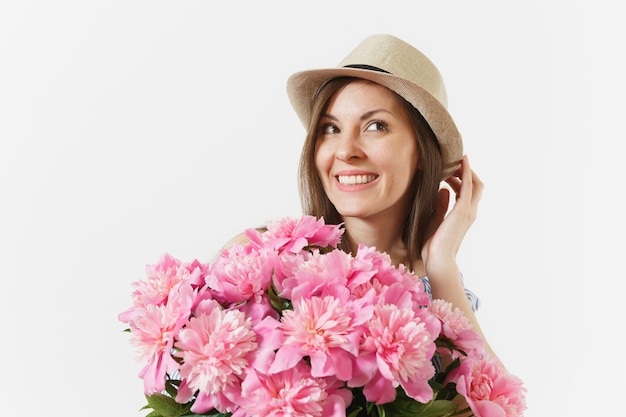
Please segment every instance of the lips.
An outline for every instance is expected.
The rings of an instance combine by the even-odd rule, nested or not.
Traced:
[[[375,180],[379,176],[371,174],[363,174],[359,175],[337,175],[336,177],[338,181],[341,185],[360,185],[369,183]]]

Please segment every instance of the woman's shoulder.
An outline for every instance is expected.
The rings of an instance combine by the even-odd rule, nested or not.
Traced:
[[[229,249],[236,245],[245,245],[249,243],[250,241],[245,232],[241,232],[233,237],[225,243],[222,247],[222,249]]]

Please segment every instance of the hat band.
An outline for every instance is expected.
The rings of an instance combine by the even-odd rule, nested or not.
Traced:
[[[391,74],[390,72],[380,68],[371,65],[365,64],[350,64],[343,66],[343,68],[358,69],[368,70],[373,71],[384,73]],[[313,102],[317,101],[318,96],[323,89],[333,78],[327,80],[320,85],[315,92],[313,96]]]
[[[380,68],[371,65],[365,64],[348,64],[350,65],[345,65],[344,68],[349,68],[362,69],[369,70],[391,74],[390,72]]]

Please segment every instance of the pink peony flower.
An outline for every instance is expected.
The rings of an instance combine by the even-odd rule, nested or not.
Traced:
[[[474,414],[478,417],[517,417],[522,415],[526,408],[525,397],[525,389],[520,378],[508,373],[497,359],[481,359],[469,357],[461,363],[460,367],[454,370],[446,380],[456,383],[457,391],[465,398]]]
[[[337,249],[343,230],[312,216],[286,218],[270,224],[265,232],[250,229],[245,232],[251,243],[224,249],[212,264],[184,263],[166,254],[157,263],[146,268],[147,279],[133,284],[133,306],[118,315],[120,320],[127,323],[140,360],[145,362],[140,374],[144,381],[144,390],[155,415],[171,415],[180,404],[190,403],[193,415],[227,415],[234,417],[341,417],[359,415],[374,406],[379,415],[394,415],[419,401],[431,414],[439,411],[429,401],[449,396],[454,388],[464,397],[477,417],[518,417],[526,407],[521,381],[507,373],[497,361],[488,361],[483,341],[460,310],[441,300],[431,300],[422,280],[402,265],[393,266],[389,255],[361,244],[354,255]],[[459,359],[460,367],[441,370],[449,375],[436,375],[433,363],[437,351]],[[174,399],[161,396],[166,391]]]
[[[457,349],[452,352],[444,348],[441,353],[451,353],[451,358],[455,358],[472,354],[473,355],[483,354],[484,350],[484,341],[480,335],[473,330],[471,324],[461,310],[457,308],[452,309],[452,304],[444,300],[436,299],[431,302],[429,311],[441,320],[442,326],[442,335],[452,341],[457,348],[463,351],[466,355],[461,355]]]
[[[284,333],[284,344],[277,350],[275,359],[270,369],[270,373],[280,372],[293,367],[306,356],[310,357],[311,367],[311,374],[315,377],[335,375],[340,379],[346,381],[352,378],[352,363],[353,357],[357,356],[360,337],[362,332],[362,324],[370,318],[373,310],[373,306],[368,306],[359,300],[345,302],[331,296],[321,297],[303,298],[293,303],[294,310],[287,310],[283,312],[283,317],[278,329]]]
[[[147,363],[140,372],[140,376],[144,381],[144,390],[146,394],[163,391],[165,387],[165,378],[167,373],[177,370],[180,365],[171,357],[171,353],[175,338],[182,327],[186,324],[191,313],[194,297],[193,291],[190,285],[181,284],[171,289],[166,305],[150,305],[135,310],[129,322],[131,334],[131,343],[139,349],[140,355],[139,359]]]
[[[280,220],[268,224],[266,232],[261,233],[254,229],[250,229],[246,231],[246,235],[254,246],[269,248],[275,251],[281,252],[298,253],[308,247],[315,247],[324,248],[329,246],[336,247],[340,240],[344,230],[337,225],[325,225],[323,218],[318,219],[314,216],[305,216],[298,218],[294,218],[286,217]]]
[[[295,275],[300,269],[311,268],[311,266],[307,266],[306,262],[314,256],[319,256],[319,251],[315,250],[311,253],[307,252],[301,252],[297,254],[285,253],[278,254],[278,261],[275,267],[272,282],[277,292],[282,298],[291,299],[291,293],[294,287],[300,284],[298,281],[293,279]]]
[[[202,284],[203,275],[206,271],[207,266],[195,260],[189,264],[185,264],[168,254],[163,254],[156,265],[147,265],[146,268],[147,279],[135,282],[131,285],[136,289],[132,292],[133,306],[119,314],[119,320],[128,324],[134,310],[139,308],[143,308],[149,305],[161,305],[166,303],[170,290],[182,282],[188,282],[194,286],[198,286]]]
[[[191,318],[185,328],[180,331],[175,346],[179,351],[174,355],[182,359],[180,374],[190,389],[191,394],[198,389],[201,395],[210,397],[222,394],[231,400],[238,398],[237,391],[245,370],[249,363],[248,356],[257,346],[255,333],[251,328],[251,323],[242,312],[235,310],[224,310],[215,300],[205,300],[198,305],[195,317]],[[177,401],[183,402],[189,400],[180,393]],[[213,406],[218,401],[208,401],[209,405]],[[233,411],[218,409],[222,412]]]
[[[233,415],[233,417],[245,416],[254,417],[345,417],[345,409],[351,399],[351,395],[347,390],[339,388],[339,384],[334,383],[334,378],[315,378],[310,373],[310,369],[304,362],[300,362],[297,366],[276,374],[268,375],[254,371],[249,372],[242,384],[242,404],[240,410]]]
[[[275,263],[275,254],[265,249],[257,249],[249,246],[235,245],[229,250],[222,251],[219,258],[212,264],[205,283],[212,289],[213,296],[228,303],[237,303],[252,299],[259,302],[266,291],[271,281],[273,267]]]
[[[425,310],[414,311],[391,304],[378,304],[374,310],[374,317],[365,324],[366,331],[361,346],[361,355],[356,360],[355,378],[348,382],[350,386],[364,386],[364,394],[368,400],[380,404],[394,401],[397,386],[401,385],[409,397],[421,402],[428,402],[433,398],[433,391],[427,381],[436,373],[431,361],[435,351],[435,341],[440,331],[440,322]]]
[[[430,299],[425,290],[423,282],[414,274],[402,265],[396,267],[391,263],[391,259],[388,254],[376,251],[375,247],[368,247],[360,244],[354,260],[354,270],[361,269],[366,272],[373,271],[371,277],[364,281],[351,282],[349,285],[353,288],[356,283],[361,286],[352,291],[359,294],[374,288],[378,294],[382,294],[388,287],[397,287],[397,291],[404,297],[409,297],[414,309],[430,305]]]
[[[340,292],[344,295],[349,295],[350,291],[347,287],[348,280],[352,272],[351,265],[351,256],[343,251],[337,250],[324,254],[313,252],[308,258],[298,258],[302,260],[299,265],[291,265],[290,273],[293,275],[282,279],[277,287],[282,289],[280,296],[288,299],[295,300],[304,297],[322,296],[329,294],[336,294]]]

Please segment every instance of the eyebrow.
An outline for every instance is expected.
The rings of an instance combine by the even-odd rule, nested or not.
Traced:
[[[361,121],[365,120],[369,118],[373,115],[380,112],[391,114],[393,114],[389,111],[384,109],[373,109],[375,110],[368,111],[362,115],[361,115],[360,119]],[[338,118],[330,114],[326,113],[325,113],[321,116],[338,122]]]
[[[361,120],[364,120],[369,118],[373,115],[380,112],[391,114],[393,114],[391,112],[385,109],[374,109],[376,110],[372,110],[365,113],[361,116]]]

